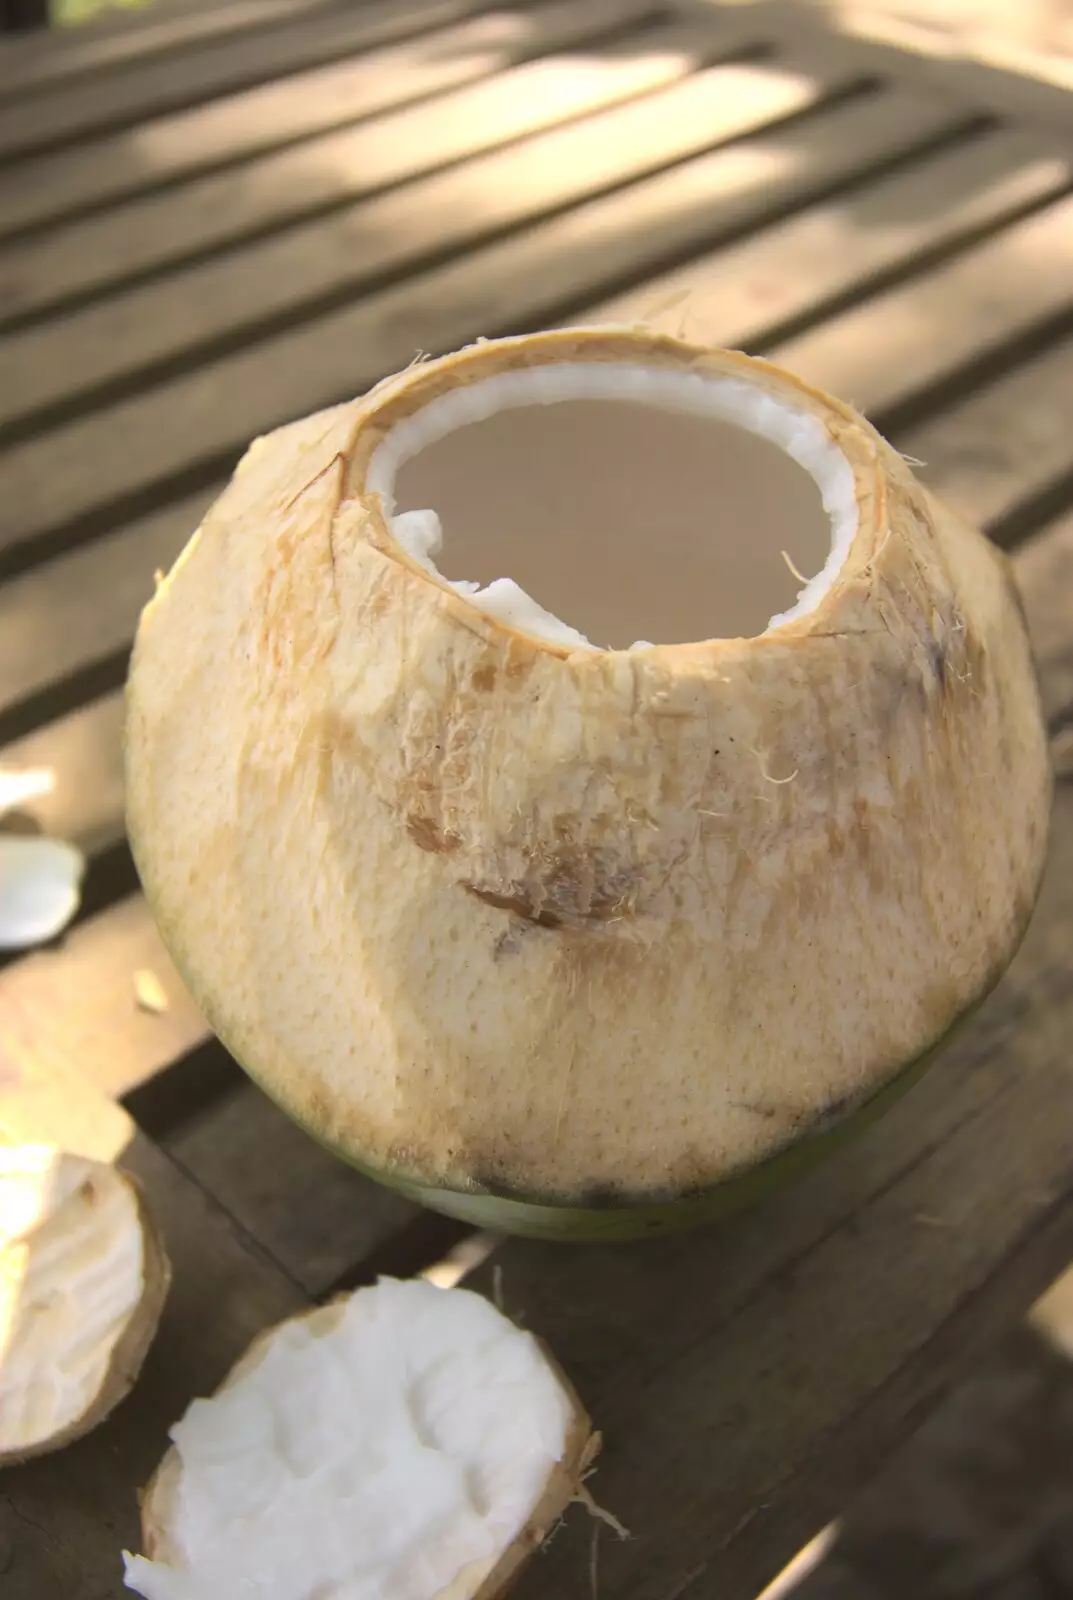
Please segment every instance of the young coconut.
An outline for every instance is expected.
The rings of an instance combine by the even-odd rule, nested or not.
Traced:
[[[578,1493],[599,1444],[578,1401],[545,1349],[476,1293],[383,1279],[379,1284],[282,1323],[257,1339],[213,1399],[195,1401],[170,1433],[174,1442],[142,1500],[143,1537],[148,1557],[125,1555],[127,1584],[149,1600],[231,1600],[244,1593],[266,1600],[490,1600],[501,1593]]]
[[[60,1448],[99,1424],[132,1388],[154,1335],[167,1292],[170,1271],[162,1243],[131,1179],[111,1166],[42,1145],[0,1146],[0,1467]]]
[[[869,1117],[910,1081],[928,1051],[996,982],[1024,933],[1042,873],[1051,796],[1046,744],[1024,620],[1005,558],[933,498],[862,416],[768,363],[638,330],[601,327],[489,342],[408,370],[356,399],[256,441],[141,619],[129,685],[127,806],[138,866],[167,944],[222,1039],[283,1107],[344,1156],[423,1201],[488,1227],[572,1237],[633,1232],[719,1213],[819,1154],[851,1111]]]

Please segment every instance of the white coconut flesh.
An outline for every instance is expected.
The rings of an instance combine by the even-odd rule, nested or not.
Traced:
[[[863,417],[769,364],[636,330],[599,328],[489,342],[404,372],[362,397],[258,440],[141,619],[128,693],[127,800],[135,858],[165,939],[204,1011],[247,1070],[319,1137],[370,1168],[421,1187],[574,1206],[674,1197],[721,1182],[861,1104],[935,1042],[997,980],[1024,931],[1043,867],[1051,795],[1046,742],[1024,621],[1004,558],[932,497]]]
[[[126,1583],[149,1600],[466,1600],[495,1590],[550,1529],[574,1494],[594,1449],[585,1415],[538,1342],[474,1292],[384,1280],[310,1315],[288,1320],[258,1340],[214,1398],[195,1401],[170,1433],[174,1442],[142,1505],[148,1557],[126,1555]]]
[[[395,540],[432,573],[441,549],[452,570],[470,574],[451,585],[487,616],[558,645],[626,648],[761,634],[814,609],[845,560],[857,525],[853,470],[819,419],[738,380],[654,369],[637,364],[565,363],[494,376],[440,396],[391,431],[372,457],[366,487],[381,496]]]
[[[60,1446],[98,1421],[129,1389],[156,1324],[168,1275],[158,1244],[147,1238],[147,1222],[131,1182],[112,1167],[44,1145],[0,1146],[0,1461],[21,1459]]]
[[[16,950],[48,941],[63,931],[78,909],[81,883],[86,869],[85,858],[76,847],[65,842],[44,837],[0,834],[0,950]]]

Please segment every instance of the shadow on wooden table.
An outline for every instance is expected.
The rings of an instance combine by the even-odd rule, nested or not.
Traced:
[[[1028,1327],[1007,1341],[1001,1352],[954,1392],[841,1519],[834,1541],[813,1572],[795,1586],[777,1591],[798,1600],[1066,1600],[1073,1592],[1073,1364]]]

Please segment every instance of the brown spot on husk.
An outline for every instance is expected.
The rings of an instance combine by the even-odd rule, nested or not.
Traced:
[[[425,815],[411,815],[406,822],[407,832],[415,844],[424,851],[437,854],[451,854],[459,848],[462,842],[459,834],[441,828],[432,818]]]
[[[491,890],[469,883],[462,883],[464,890],[495,909],[510,913],[530,922],[546,928],[556,928],[561,926],[561,919],[548,909],[537,910],[530,899],[521,890],[510,895]]]
[[[466,881],[461,886],[487,904],[544,927],[606,924],[635,914],[639,871],[623,864],[609,852],[568,848],[565,844],[541,860],[530,881],[488,885]]]

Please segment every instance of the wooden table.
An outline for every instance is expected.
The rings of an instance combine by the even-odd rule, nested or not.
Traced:
[[[656,4],[656,0],[423,0],[334,5],[318,0],[225,0],[137,14],[73,37],[14,40],[0,53],[0,754],[5,765],[51,766],[56,788],[30,809],[42,828],[80,841],[91,857],[84,909],[67,938],[0,971],[0,1126],[115,1154],[144,1179],[175,1259],[175,1291],[140,1387],[108,1424],[78,1446],[0,1478],[0,1584],[5,1600],[99,1600],[120,1595],[119,1547],[137,1542],[136,1497],[190,1396],[208,1390],[264,1324],[335,1289],[422,1270],[465,1241],[462,1230],[371,1185],[321,1152],[245,1081],[181,989],[138,894],[121,815],[120,693],[138,609],[251,435],[365,386],[424,351],[543,324],[664,304],[666,324],[775,357],[861,405],[944,493],[1011,551],[1025,596],[1060,768],[1069,779],[1073,691],[1073,104],[1023,80],[852,42],[775,5]],[[1008,977],[957,1045],[887,1121],[807,1180],[732,1226],[669,1243],[582,1250],[510,1241],[469,1277],[485,1289],[498,1269],[506,1302],[552,1343],[607,1436],[597,1495],[634,1533],[600,1542],[601,1600],[748,1600],[914,1426],[950,1381],[1073,1255],[1073,785],[1059,778],[1049,875],[1031,932]],[[521,1583],[521,1597],[560,1600],[589,1593],[590,1524],[579,1511]],[[138,1008],[135,975],[149,970],[164,987],[167,1010]]]

